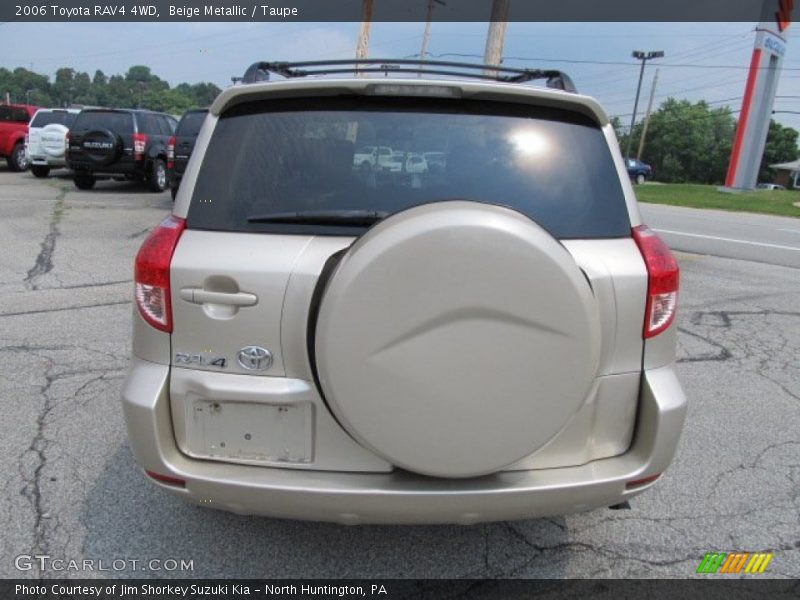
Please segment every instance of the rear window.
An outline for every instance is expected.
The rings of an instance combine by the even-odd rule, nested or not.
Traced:
[[[23,108],[4,106],[6,107],[0,106],[0,121],[26,123],[30,120],[30,114]]]
[[[77,117],[72,128],[77,131],[82,131],[101,128],[107,129],[116,133],[133,133],[133,119],[131,113],[111,111],[82,111]]]
[[[207,111],[203,111],[201,112],[188,112],[182,117],[178,125],[176,135],[181,136],[197,136],[206,116]]]
[[[348,235],[364,232],[365,226],[334,224],[262,223],[248,221],[248,217],[273,213],[312,211],[378,211],[390,214],[420,204],[453,199],[467,199],[510,207],[530,217],[557,238],[598,238],[630,236],[630,224],[623,193],[608,145],[599,127],[588,118],[570,111],[499,103],[355,97],[269,101],[240,105],[220,116],[200,169],[186,223],[191,228],[227,231],[332,234]],[[422,160],[397,159],[396,151]]]
[[[70,128],[73,124],[77,115],[66,111],[41,111],[36,113],[30,124],[30,127],[41,128],[51,124],[60,124]]]

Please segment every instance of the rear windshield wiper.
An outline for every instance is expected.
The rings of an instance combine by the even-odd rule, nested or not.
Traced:
[[[331,225],[369,226],[387,217],[389,213],[385,211],[347,210],[316,210],[314,211],[279,212],[248,216],[246,221],[254,223],[281,223],[296,224]]]

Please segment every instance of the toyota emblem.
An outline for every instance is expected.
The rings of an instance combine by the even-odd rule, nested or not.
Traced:
[[[244,369],[256,371],[269,369],[273,361],[272,355],[266,348],[255,346],[247,346],[238,351],[237,358],[238,362]]]

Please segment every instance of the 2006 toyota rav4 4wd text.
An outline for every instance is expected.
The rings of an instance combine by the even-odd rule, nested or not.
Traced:
[[[593,98],[518,82],[539,77],[569,90],[569,79],[556,72],[497,70],[490,80],[416,78],[418,65],[386,72],[413,71],[412,78],[301,77],[331,70],[329,61],[315,71],[306,64],[262,63],[254,71],[279,71],[286,80],[260,81],[229,88],[216,99],[202,128],[171,215],[145,241],[136,257],[133,362],[122,394],[133,455],[151,479],[163,489],[203,505],[242,513],[349,523],[468,523],[570,513],[619,504],[646,489],[666,470],[676,450],[687,404],[674,369],[678,266],[666,246],[644,224],[608,117]],[[415,172],[366,170],[353,163],[355,149],[370,145],[445,156],[443,169]],[[383,69],[366,62],[353,69],[369,73]]]

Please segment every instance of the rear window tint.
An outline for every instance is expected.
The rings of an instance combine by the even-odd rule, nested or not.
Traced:
[[[78,116],[74,122],[73,129],[77,131],[81,131],[100,128],[108,129],[116,133],[133,133],[133,119],[131,113],[112,111],[82,111]]]
[[[177,120],[169,116],[163,115],[160,120],[161,122],[162,130],[166,135],[170,135],[174,134],[177,126]]]
[[[189,112],[184,115],[179,122],[176,135],[183,136],[197,136],[207,114],[206,110],[201,112]]]
[[[526,215],[558,238],[629,237],[630,223],[621,185],[604,134],[589,118],[570,111],[500,103],[372,98],[358,98],[272,100],[240,105],[220,116],[202,163],[186,223],[191,228],[228,231],[334,234],[357,234],[365,228],[348,225],[322,225],[248,222],[248,216],[277,212],[360,210],[395,212],[420,204],[453,199],[467,199],[510,207]]]
[[[30,127],[41,128],[51,124],[60,124],[70,128],[74,122],[77,114],[64,111],[41,111],[36,113],[30,124]]]
[[[23,108],[4,106],[6,107],[0,107],[0,121],[27,123],[30,119],[29,113]]]

